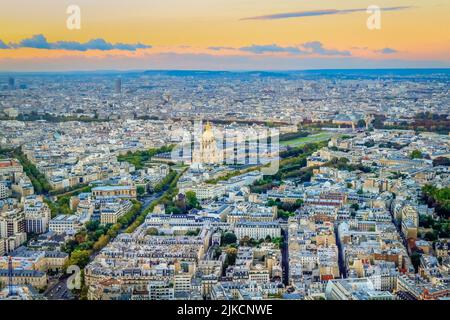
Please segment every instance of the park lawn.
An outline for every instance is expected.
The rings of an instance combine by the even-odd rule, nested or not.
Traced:
[[[333,136],[333,133],[329,132],[320,132],[320,133],[307,136],[308,137],[302,137],[291,140],[283,141],[279,142],[281,146],[287,146],[296,147],[309,143],[324,141],[328,139],[332,136]]]

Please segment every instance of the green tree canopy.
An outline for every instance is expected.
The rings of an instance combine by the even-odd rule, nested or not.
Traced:
[[[226,245],[228,244],[232,244],[236,243],[237,239],[236,235],[234,233],[230,232],[226,232],[223,236],[222,243]]]
[[[76,265],[80,267],[80,268],[84,268],[89,262],[91,251],[89,250],[81,250],[75,249],[72,253],[69,260],[68,265]]]
[[[154,227],[150,227],[152,228],[147,229],[146,234],[151,236],[155,236],[159,234],[158,229]]]
[[[422,151],[421,153],[419,150],[413,150],[410,154],[410,158],[413,159],[422,159],[423,157]]]

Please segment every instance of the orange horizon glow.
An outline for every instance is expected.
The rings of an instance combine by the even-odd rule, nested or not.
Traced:
[[[169,67],[171,61],[167,57],[171,54],[180,64],[184,56],[206,56],[212,59],[244,58],[247,64],[267,58],[281,65],[289,60],[289,66],[295,67],[297,62],[304,63],[311,59],[335,61],[345,60],[351,68],[351,59],[378,61],[410,61],[413,68],[415,62],[427,62],[444,67],[450,67],[450,19],[450,1],[428,0],[381,0],[376,4],[382,8],[401,7],[405,9],[382,12],[382,30],[367,30],[366,23],[368,13],[361,11],[374,1],[348,0],[336,4],[323,0],[307,3],[291,0],[282,1],[260,0],[217,0],[213,2],[205,0],[132,0],[125,2],[115,0],[107,1],[102,0],[94,1],[83,0],[71,1],[42,0],[38,2],[30,0],[0,3],[0,70],[12,70],[22,62],[31,67],[36,59],[41,62],[40,69],[53,68],[52,63],[59,60],[58,66],[63,66],[62,59],[66,59],[68,69],[73,61],[122,61],[118,68],[136,67],[140,61],[144,69],[149,61],[155,61],[164,56]],[[42,34],[48,42],[69,41],[84,43],[90,40],[100,38],[109,43],[131,44],[140,43],[153,47],[131,51],[115,49],[109,50],[99,50],[89,49],[85,51],[21,47],[20,42],[37,34]],[[330,10],[358,9],[358,12],[351,13],[263,20],[242,20],[245,18],[295,12]],[[81,8],[81,30],[68,30],[65,25],[67,17],[66,9],[69,4],[77,4]],[[298,54],[282,48],[298,48],[303,51],[303,45],[309,42],[320,42],[324,50]],[[278,50],[260,52],[240,50],[252,46],[276,46]],[[342,56],[332,52],[349,52]],[[1,49],[2,42],[7,46],[14,47]],[[209,47],[224,47],[215,51]]]

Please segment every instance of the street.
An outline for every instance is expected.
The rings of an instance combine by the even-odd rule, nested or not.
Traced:
[[[67,287],[67,281],[68,277],[67,275],[63,275],[58,278],[55,277],[49,280],[48,288],[47,289],[44,293],[44,295],[47,299],[52,300],[68,300],[73,299],[74,295],[71,292]]]

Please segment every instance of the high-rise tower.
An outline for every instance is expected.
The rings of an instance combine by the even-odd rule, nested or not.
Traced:
[[[122,80],[121,78],[117,78],[115,81],[115,92],[116,94],[120,94],[122,91]]]
[[[10,90],[16,89],[15,88],[15,79],[13,77],[9,77],[8,80],[8,86]]]

